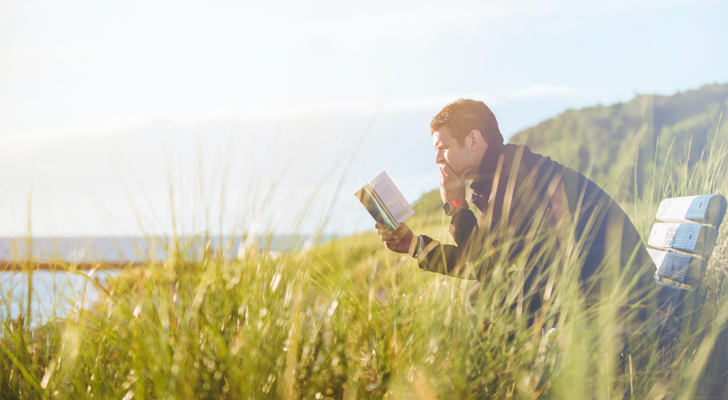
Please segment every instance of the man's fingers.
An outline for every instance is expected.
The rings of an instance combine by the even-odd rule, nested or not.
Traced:
[[[452,173],[452,169],[447,165],[445,164],[441,164],[439,169],[440,171],[441,176],[441,180],[444,179],[448,178],[450,177]]]
[[[379,229],[378,228],[377,233],[380,235],[390,235],[394,233],[387,227],[383,227]]]
[[[403,237],[405,232],[406,233],[409,229],[404,223],[401,223],[398,228],[394,231],[394,233],[399,235],[400,233]]]
[[[444,176],[445,176],[449,177],[453,175],[457,176],[449,165],[445,164],[441,164],[441,168],[440,168]]]
[[[399,235],[404,236],[404,235],[409,229],[406,225],[402,224],[400,224],[400,225],[396,230],[392,231],[390,227],[384,226],[376,230],[379,235]]]
[[[375,226],[382,242],[384,243],[386,248],[395,252],[402,253],[407,252],[402,249],[402,239],[412,234],[410,230],[404,223],[400,223],[398,228],[396,230],[392,231],[390,226],[378,222]]]

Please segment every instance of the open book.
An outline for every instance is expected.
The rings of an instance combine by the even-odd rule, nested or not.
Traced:
[[[404,197],[387,174],[384,171],[367,183],[360,190],[356,192],[356,196],[376,221],[385,224],[392,230],[398,229],[399,225],[410,217],[415,213],[411,206]]]

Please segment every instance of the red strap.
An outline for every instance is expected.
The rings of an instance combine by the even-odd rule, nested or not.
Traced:
[[[453,208],[466,207],[468,207],[467,200],[463,199],[458,200],[452,201],[449,202]]]

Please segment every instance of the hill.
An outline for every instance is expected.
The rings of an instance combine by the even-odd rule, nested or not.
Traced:
[[[518,133],[510,139],[510,143],[527,144],[533,151],[544,154],[584,174],[602,186],[606,182],[614,166],[624,161],[633,162],[636,168],[629,175],[632,180],[619,183],[619,193],[610,193],[622,198],[625,194],[632,196],[636,190],[641,195],[650,178],[664,166],[667,172],[674,175],[685,164],[691,166],[709,151],[713,141],[724,142],[728,141],[728,125],[719,123],[722,112],[728,107],[728,84],[714,84],[670,96],[654,95],[637,95],[630,101],[607,106],[599,105],[576,110],[570,109],[557,116]],[[640,148],[636,155],[631,151],[638,143]],[[625,155],[630,155],[631,160],[624,160]]]
[[[215,251],[196,252],[178,241],[164,262],[152,261],[140,268],[130,269],[103,284],[69,264],[58,267],[85,279],[84,287],[97,292],[98,302],[85,309],[86,289],[71,297],[53,287],[54,308],[48,311],[48,322],[38,329],[29,329],[39,289],[18,290],[16,284],[6,287],[5,313],[0,319],[0,386],[3,399],[37,398],[72,399],[83,398],[316,399],[487,398],[593,398],[605,393],[614,398],[719,398],[728,391],[724,377],[728,332],[724,329],[728,313],[726,257],[728,224],[721,224],[719,240],[699,292],[705,295],[697,329],[671,339],[674,352],[658,341],[649,340],[646,358],[634,355],[614,348],[624,331],[615,317],[616,298],[630,289],[630,276],[618,277],[625,285],[594,302],[575,285],[580,261],[568,251],[550,265],[539,268],[537,276],[550,290],[525,290],[524,258],[513,263],[494,258],[473,296],[474,281],[422,272],[409,256],[387,251],[373,230],[289,252],[246,251],[233,259]],[[607,189],[619,178],[618,158],[631,153],[633,138],[643,139],[651,128],[656,145],[667,139],[683,147],[684,132],[708,132],[716,109],[709,104],[726,104],[697,95],[701,90],[685,93],[685,107],[695,112],[662,108],[675,98],[638,98],[626,104],[567,112],[530,130],[533,137],[517,136],[537,149],[577,168],[592,166],[590,174],[606,173],[598,183]],[[631,218],[639,227],[651,225],[655,212],[651,198],[728,192],[728,152],[725,148],[695,162],[694,170],[676,168],[670,185],[645,185],[645,196],[630,204]],[[407,221],[415,232],[448,241],[448,220],[443,214],[437,189],[422,196],[413,206],[417,214]],[[67,316],[59,317],[55,304],[75,304]],[[528,312],[532,299],[544,300],[539,314]],[[694,137],[694,151],[708,143],[706,138]],[[582,160],[572,158],[567,149],[581,150]],[[19,310],[20,316],[11,319],[10,310]],[[603,159],[616,150],[616,160]],[[650,325],[636,329],[646,333]]]

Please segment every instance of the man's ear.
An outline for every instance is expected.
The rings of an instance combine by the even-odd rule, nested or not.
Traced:
[[[483,139],[481,134],[479,130],[472,130],[469,134],[471,141],[471,151],[474,151],[480,144],[480,143]]]

